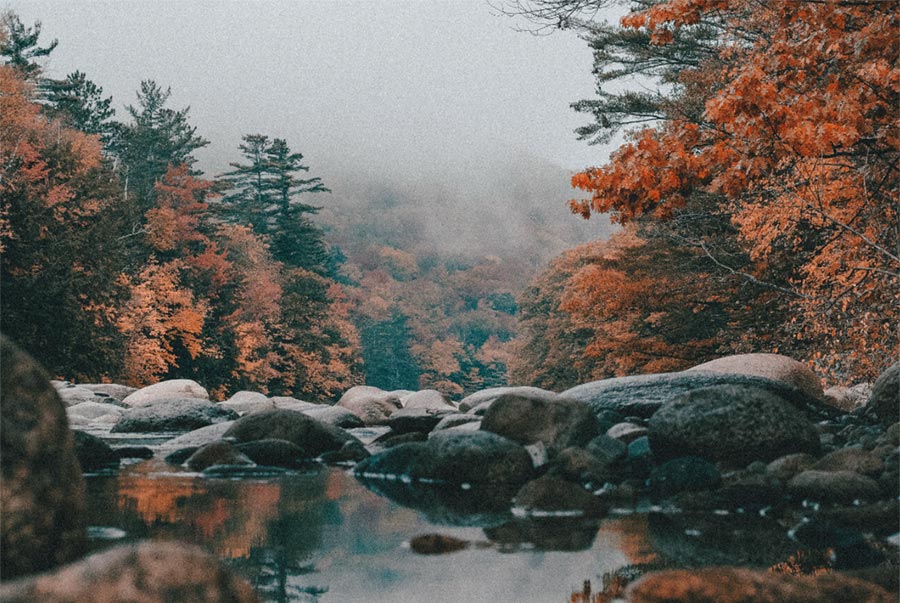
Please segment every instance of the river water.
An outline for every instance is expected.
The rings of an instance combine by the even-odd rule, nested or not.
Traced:
[[[116,473],[87,475],[89,525],[94,548],[141,538],[174,539],[198,544],[226,561],[249,579],[264,600],[312,602],[418,602],[515,601],[519,603],[565,601],[589,579],[598,588],[603,574],[625,565],[650,559],[654,554],[644,548],[642,516],[623,516],[589,524],[558,523],[543,530],[529,530],[502,514],[437,513],[406,508],[368,489],[344,469],[334,468],[270,477],[232,479],[210,478],[171,467],[158,459],[124,466]],[[445,554],[421,554],[413,551],[409,541],[424,534],[439,534],[467,541],[469,548]],[[474,525],[446,525],[443,520]]]

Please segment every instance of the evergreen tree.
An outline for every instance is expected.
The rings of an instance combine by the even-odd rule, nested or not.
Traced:
[[[300,196],[307,193],[329,192],[319,177],[303,178],[299,174],[308,172],[310,168],[302,163],[303,154],[291,151],[285,140],[276,138],[271,140],[266,136],[257,134],[243,136],[244,143],[238,146],[249,163],[230,163],[233,170],[222,175],[222,182],[228,191],[221,200],[222,213],[229,222],[251,224],[255,232],[268,238],[274,258],[292,267],[301,268],[323,275],[329,275],[330,259],[321,228],[314,224],[309,217],[320,209],[301,201]]]
[[[48,112],[51,116],[63,118],[72,127],[89,134],[99,134],[105,146],[109,146],[117,127],[111,120],[116,111],[111,107],[112,97],[103,97],[103,89],[88,79],[84,73],[77,71],[69,74],[64,80],[48,80],[45,85],[45,98],[48,105]]]
[[[144,80],[137,95],[138,101],[137,106],[128,105],[127,110],[133,121],[121,127],[112,151],[121,163],[121,172],[126,197],[134,196],[141,214],[152,207],[155,195],[154,187],[166,172],[169,165],[186,165],[190,167],[197,161],[192,153],[210,143],[196,134],[196,127],[191,126],[188,121],[189,106],[178,111],[166,107],[172,89],[164,90],[152,80]]]
[[[402,389],[418,390],[419,386],[420,368],[410,350],[411,334],[407,316],[395,309],[388,320],[374,321],[367,321],[361,326],[360,331],[364,369],[367,384],[387,390]]]
[[[10,65],[20,73],[26,80],[38,81],[42,72],[42,68],[35,60],[49,55],[58,46],[58,42],[55,38],[47,47],[41,48],[38,44],[41,31],[41,21],[36,21],[33,27],[29,28],[22,23],[17,14],[11,11],[6,11],[0,18],[0,54],[3,58],[3,62]]]

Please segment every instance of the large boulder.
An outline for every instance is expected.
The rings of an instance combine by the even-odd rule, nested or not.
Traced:
[[[195,448],[214,441],[221,439],[226,431],[233,425],[234,421],[224,421],[196,429],[166,441],[160,446],[164,450],[174,450],[193,447]]]
[[[106,467],[118,467],[120,459],[120,455],[101,439],[93,435],[80,431],[75,430],[73,434],[74,451],[83,472],[92,471]]]
[[[815,427],[802,412],[771,390],[745,386],[719,385],[689,392],[664,405],[649,421],[649,441],[655,457],[662,460],[675,457],[693,455],[737,466],[744,466],[753,461],[770,461],[789,453],[800,452],[819,453],[819,438]]]
[[[513,386],[511,387],[500,387],[490,388],[476,392],[466,397],[460,401],[458,407],[461,412],[469,412],[478,407],[482,407],[486,409],[491,403],[501,396],[507,394],[511,394],[530,397],[536,399],[554,399],[559,396],[554,392],[536,387],[526,386]]]
[[[885,370],[874,383],[872,393],[866,407],[885,425],[890,425],[900,420],[900,360]]]
[[[627,416],[651,417],[663,404],[688,392],[713,386],[727,385],[753,387],[771,392],[801,409],[813,412],[829,412],[828,408],[820,401],[788,383],[756,376],[695,370],[687,372],[651,374],[608,379],[583,384],[562,392],[561,396],[584,401],[598,414],[603,411],[612,410]]]
[[[361,428],[365,426],[363,421],[349,410],[343,407],[323,405],[315,405],[312,407],[300,411],[304,414],[324,423],[337,427],[345,429]]]
[[[55,389],[37,363],[5,338],[0,337],[0,373],[3,377],[0,393],[0,513],[0,572],[4,580],[48,569],[75,559],[84,552],[86,533],[83,523],[84,489],[79,463],[74,453],[72,436],[68,427],[64,406]]]
[[[270,398],[273,403],[275,408],[281,409],[292,410],[302,412],[306,412],[310,410],[327,408],[331,405],[323,404],[318,404],[311,402],[305,401],[289,396],[274,396]]]
[[[731,567],[719,567],[689,570],[670,570],[648,574],[628,587],[625,598],[631,603],[743,603],[752,601],[756,603],[844,603],[850,601],[873,603],[896,603],[896,597],[873,583],[836,573],[828,573],[812,576],[807,576]]]
[[[821,382],[817,375],[805,364],[784,355],[769,353],[752,353],[722,357],[693,367],[687,372],[711,372],[737,374],[755,376],[784,382],[793,386],[814,398],[823,399],[823,392]]]
[[[456,407],[451,402],[447,396],[436,390],[432,389],[427,389],[411,393],[405,396],[401,400],[404,408],[413,409],[438,410],[455,411]]]
[[[506,438],[487,432],[457,432],[446,430],[436,433],[426,441],[398,445],[362,461],[354,470],[355,474],[364,478],[408,479],[415,481],[433,481],[457,484],[503,483],[510,484],[521,484],[528,480],[533,471],[531,458],[524,447]]]
[[[127,409],[113,427],[111,432],[118,433],[151,432],[168,432],[189,431],[220,422],[236,419],[237,413],[205,400],[194,398],[182,398],[161,400],[150,404]]]
[[[97,394],[101,394],[110,397],[119,403],[138,389],[126,385],[110,383],[99,383],[97,384],[81,384],[78,386],[89,390]]]
[[[288,441],[302,449],[312,458],[327,452],[340,450],[346,442],[358,442],[358,440],[344,430],[322,422],[296,411],[276,409],[249,414],[237,420],[222,436],[235,438],[239,442],[248,442],[267,439],[276,439]]]
[[[60,398],[66,406],[72,406],[87,402],[106,402],[111,400],[110,396],[100,393],[96,393],[86,388],[79,386],[72,386],[68,387],[56,388]]]
[[[176,379],[163,381],[140,389],[130,394],[122,400],[122,404],[129,407],[145,406],[163,400],[193,398],[203,400],[209,400],[208,391],[195,381],[187,379]]]
[[[190,601],[196,603],[259,603],[249,583],[234,574],[215,557],[195,546],[174,542],[144,542],[125,545],[101,552],[53,572],[4,584],[0,589],[0,599],[5,603],[22,603],[38,601],[45,603],[68,603],[78,601],[89,601],[93,603],[117,603],[128,601],[143,603],[164,603],[178,601]]]
[[[541,443],[551,456],[570,446],[582,446],[599,434],[599,426],[596,417],[585,402],[558,397],[549,398],[543,395],[535,397],[518,394],[506,393],[497,398],[485,412],[481,426],[481,430],[495,433],[523,445]]]
[[[68,417],[78,416],[90,419],[96,419],[103,416],[112,415],[119,417],[124,412],[124,408],[113,404],[89,401],[91,402],[84,402],[68,407],[66,410]]]
[[[387,424],[390,416],[394,411],[402,407],[399,396],[371,386],[355,386],[346,391],[338,402],[336,406],[346,408],[359,417],[367,426]]]
[[[262,410],[272,409],[276,408],[275,402],[262,393],[249,391],[239,391],[234,394],[226,401],[219,403],[222,407],[227,408],[241,414]]]

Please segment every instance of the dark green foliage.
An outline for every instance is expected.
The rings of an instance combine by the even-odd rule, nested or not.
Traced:
[[[418,390],[420,370],[410,351],[411,333],[407,324],[408,318],[396,310],[389,319],[381,321],[368,320],[360,326],[360,334],[366,383],[387,390],[403,389]]]
[[[103,98],[103,89],[87,79],[85,74],[76,70],[63,80],[48,80],[44,86],[44,94],[51,116],[58,116],[65,120],[70,126],[89,134],[99,134],[105,145],[109,145],[117,126],[110,122],[116,111],[111,107],[112,97]]]
[[[10,11],[4,13],[0,19],[5,37],[0,37],[0,54],[3,58],[3,62],[12,66],[28,80],[38,80],[43,68],[34,60],[47,56],[56,48],[58,41],[54,39],[47,47],[42,48],[38,46],[38,41],[41,31],[41,22],[37,20],[32,28],[26,27],[15,13]]]
[[[289,266],[303,268],[330,277],[329,267],[331,260],[321,229],[310,218],[319,208],[300,201],[300,196],[307,193],[329,192],[319,177],[302,178],[298,175],[310,170],[302,163],[303,155],[291,151],[285,140],[257,134],[244,136],[240,149],[249,163],[230,163],[233,170],[221,175],[221,187],[227,191],[220,202],[221,214],[230,222],[252,226],[255,232],[268,238],[273,257]]]

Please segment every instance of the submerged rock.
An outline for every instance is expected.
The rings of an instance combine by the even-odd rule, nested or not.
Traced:
[[[693,455],[738,466],[745,466],[753,461],[770,461],[789,453],[798,452],[818,453],[819,449],[818,432],[801,411],[770,390],[747,386],[719,385],[689,392],[665,405],[649,420],[649,441],[655,457],[662,459]]]
[[[666,462],[650,471],[649,486],[652,493],[661,498],[666,498],[681,492],[691,492],[714,489],[721,484],[721,475],[716,466],[703,458],[687,456],[674,459]]]
[[[278,439],[264,439],[235,445],[235,449],[259,465],[293,468],[301,465],[303,460],[311,458],[310,454],[292,442]]]
[[[184,461],[184,465],[194,471],[202,471],[212,466],[217,465],[252,466],[255,464],[250,458],[238,450],[229,442],[220,440],[221,441],[212,442],[199,448]]]
[[[4,580],[51,568],[74,559],[84,552],[86,533],[83,523],[84,486],[78,461],[74,453],[72,436],[68,428],[64,406],[55,389],[37,363],[4,337],[0,336],[0,373],[2,380],[0,391],[0,507],[0,572]]]
[[[719,567],[706,569],[688,570],[671,570],[651,573],[629,586],[626,592],[627,600],[631,603],[743,603],[752,601],[756,603],[845,603],[852,601],[871,603],[896,603],[896,598],[880,587],[871,583],[839,574],[829,573],[813,576],[800,576],[732,567]]]
[[[370,457],[359,464],[353,471],[357,475],[366,478],[385,476],[403,476],[411,480],[431,480],[456,484],[495,483],[522,484],[531,476],[533,469],[530,455],[522,446],[506,438],[487,432],[457,432],[447,430],[436,433],[428,441],[402,444]]]
[[[100,438],[81,431],[72,431],[75,455],[78,459],[82,472],[86,472],[111,466],[118,467],[120,460],[119,454]]]
[[[112,429],[112,433],[153,432],[189,431],[215,423],[236,419],[237,413],[205,400],[194,398],[181,398],[151,402],[144,405],[127,409]]]
[[[515,511],[522,512],[526,516],[549,516],[574,515],[588,517],[599,517],[604,511],[601,501],[578,484],[551,475],[547,475],[528,483],[519,490],[513,501]]]
[[[441,534],[425,534],[414,537],[410,541],[410,548],[416,553],[426,555],[445,554],[469,548],[470,543],[464,540]]]
[[[234,574],[215,557],[194,546],[173,542],[147,542],[117,547],[91,556],[50,573],[3,584],[0,588],[0,599],[5,603],[22,603],[38,601],[45,603],[69,603],[75,601],[89,601],[93,603],[118,603],[125,600],[146,603],[164,603],[176,601],[190,601],[196,603],[258,603],[258,599],[248,583]]]

